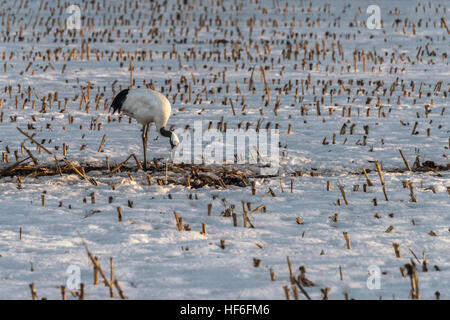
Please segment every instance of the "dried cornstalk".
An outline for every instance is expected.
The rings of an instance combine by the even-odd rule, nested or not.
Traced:
[[[117,279],[114,280],[114,285],[119,293],[120,298],[122,299],[126,299],[126,297],[124,293],[119,284]]]
[[[418,202],[417,198],[415,196],[413,188],[414,187],[412,182],[409,182],[408,185],[410,189],[410,196],[412,201],[416,203]]]
[[[323,295],[323,300],[328,300],[328,297],[330,288],[324,288],[326,289],[321,289],[321,291]]]
[[[270,89],[269,89],[266,77],[265,70],[263,66],[260,66],[260,70],[262,75],[264,84],[265,86],[265,90],[268,97],[268,101],[270,104]]]
[[[450,34],[450,30],[446,22],[446,21],[445,17],[442,17],[441,20],[442,25],[443,25],[446,30],[448,34]]]
[[[206,224],[204,223],[202,223],[202,230],[201,234],[204,235],[206,235]]]
[[[405,266],[407,270],[410,277],[411,291],[411,298],[415,300],[421,299],[420,298],[419,287],[419,283],[417,271],[416,266],[413,260],[411,258],[411,264],[406,264]]]
[[[270,273],[271,281],[276,281],[276,279],[274,271],[271,267],[270,269]]]
[[[66,300],[66,291],[65,286],[61,286],[60,288],[62,299],[62,300]]]
[[[310,296],[308,294],[299,281],[299,280],[294,278],[295,285],[296,283],[297,285],[304,296],[309,300],[311,300]]]
[[[341,185],[339,185],[339,188],[344,199],[346,205],[350,205],[349,204],[347,197],[345,193],[344,187]]]
[[[344,237],[346,241],[347,247],[350,251],[351,247],[351,246],[349,237],[347,232],[343,232]]]
[[[380,165],[378,161],[374,162],[376,163],[376,167],[378,172],[381,183],[384,187],[385,183],[382,173]]]
[[[93,283],[94,285],[98,285],[99,281],[99,272],[95,264],[94,263],[93,272],[94,278]],[[94,258],[97,262],[98,264],[98,259],[99,258],[95,257]]]
[[[261,204],[263,205],[258,206],[258,207],[251,211],[251,213],[255,213],[261,210],[264,210],[262,211],[266,212],[266,208],[265,205]]]
[[[366,168],[362,168],[364,174],[366,178],[368,186],[373,186],[373,184],[369,178],[367,173],[365,169]]]
[[[286,284],[284,287],[283,285],[284,292],[285,290],[286,300],[290,300],[289,288]]]
[[[110,283],[115,283],[114,272],[114,264],[113,257],[110,257]],[[113,298],[114,296],[114,291],[112,287],[109,288],[110,297]]]
[[[408,170],[411,172],[412,170],[402,150],[400,148],[399,151],[404,162]]]
[[[36,157],[32,154],[30,150],[24,146],[23,147],[23,148],[31,158],[36,166],[38,165],[38,161]]]
[[[91,252],[89,250],[86,242],[83,238],[82,241],[88,256],[100,273],[106,286],[108,286],[112,291],[112,285],[103,271],[99,263],[95,258]]]
[[[295,279],[293,274],[292,267],[289,257],[288,255],[287,258],[287,262],[289,270],[290,280],[293,285],[295,283],[294,279]]]
[[[399,245],[398,243],[392,243],[392,244],[394,248],[395,253],[397,258],[401,258],[401,255]]]
[[[85,296],[84,283],[80,283],[80,289],[79,296],[79,300],[85,300]]]
[[[102,149],[104,144],[106,140],[106,133],[105,136],[104,134],[100,145],[98,149],[98,152],[102,152]]]
[[[143,168],[141,162],[138,160],[137,156],[133,153],[132,155],[136,163],[139,168],[139,169],[143,170]]]
[[[122,222],[123,218],[122,210],[120,206],[118,208],[117,206],[118,217],[118,221],[121,222]]]
[[[177,227],[178,231],[182,231],[183,229],[182,223],[179,217],[177,212],[175,211],[174,210],[175,220],[176,218]]]
[[[133,155],[134,154],[130,154],[126,160],[119,164],[116,168],[111,171],[111,174],[115,173],[117,171],[124,165],[128,162],[128,161]]]
[[[208,204],[207,207],[208,212],[208,216],[211,216],[212,206],[212,204]]]
[[[32,283],[29,285],[32,297],[32,300],[38,300],[37,294],[36,292],[34,283]]]
[[[54,154],[51,152],[41,144],[38,142],[32,137],[18,127],[17,126],[17,130],[24,135],[34,143],[46,152],[51,155],[52,154]]]

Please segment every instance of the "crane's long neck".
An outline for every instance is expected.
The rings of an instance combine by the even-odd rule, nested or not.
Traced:
[[[168,130],[166,130],[163,126],[160,130],[160,132],[162,136],[170,138],[172,136],[172,132]]]
[[[170,139],[170,142],[172,149],[178,145],[179,144],[179,140],[177,135],[173,132],[168,130],[166,130],[163,126],[160,130],[161,135]]]

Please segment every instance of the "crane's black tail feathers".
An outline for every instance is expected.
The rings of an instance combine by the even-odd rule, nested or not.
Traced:
[[[127,97],[129,90],[130,89],[124,89],[126,90],[122,90],[119,94],[117,94],[112,103],[109,110],[113,109],[113,115],[116,111],[120,112],[123,104]]]

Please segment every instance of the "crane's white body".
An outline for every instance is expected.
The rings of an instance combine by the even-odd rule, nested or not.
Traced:
[[[113,109],[113,114],[117,111],[137,120],[143,127],[142,130],[142,137],[144,156],[144,169],[146,169],[148,131],[152,123],[155,123],[158,132],[163,136],[169,138],[172,149],[179,144],[179,140],[176,134],[172,131],[166,130],[166,125],[171,113],[171,105],[167,98],[159,92],[149,89],[126,89],[118,93],[111,105],[110,109]]]
[[[151,123],[155,123],[158,131],[166,126],[168,120],[171,114],[171,105],[167,98],[162,94],[156,91],[149,89],[131,89],[128,93],[126,99],[123,104],[121,110],[124,114],[135,119],[138,122],[143,125]]]

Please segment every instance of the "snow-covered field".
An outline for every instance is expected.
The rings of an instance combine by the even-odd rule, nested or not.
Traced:
[[[450,165],[449,76],[448,53],[450,32],[444,23],[448,14],[449,1],[242,1],[115,1],[0,1],[0,299],[31,299],[29,284],[34,283],[38,298],[61,299],[60,286],[71,287],[69,270],[80,268],[86,299],[109,299],[108,287],[93,284],[93,266],[82,243],[83,238],[108,277],[110,257],[114,258],[114,276],[129,299],[286,299],[285,285],[291,297],[306,298],[290,280],[287,256],[297,278],[300,266],[306,267],[306,277],[316,285],[304,288],[311,299],[323,299],[322,289],[329,288],[328,299],[411,299],[410,275],[400,270],[412,261],[416,264],[421,299],[450,298]],[[169,143],[152,128],[149,143],[150,159],[158,158],[161,170],[151,171],[152,185],[133,158],[118,172],[107,171],[107,161],[112,170],[133,153],[142,161],[140,124],[107,112],[114,95],[130,85],[130,58],[132,58],[134,87],[152,86],[167,96],[173,105],[169,126],[192,133],[195,121],[202,121],[204,133],[220,127],[230,129],[280,129],[280,174],[268,177],[247,176],[247,186],[189,188],[184,175],[171,166]],[[67,7],[79,4],[82,30],[66,31]],[[380,30],[367,28],[368,6],[379,5],[382,24]],[[66,160],[98,182],[94,185],[68,168],[60,175],[55,166],[55,156],[59,166],[66,167]],[[192,230],[178,231],[174,210]],[[370,286],[374,268],[380,270],[379,287]],[[258,165],[227,165],[228,169],[256,170]],[[244,227],[243,202],[250,221],[249,227]],[[375,164],[378,160],[384,181],[385,193]],[[169,158],[168,183],[164,185],[166,159]],[[408,171],[398,149],[402,151],[413,171]],[[398,244],[401,256],[397,258],[393,244]],[[123,221],[118,221],[118,207],[122,209]],[[17,127],[39,143],[32,143]],[[368,187],[363,167],[373,185]],[[229,212],[236,213],[237,227]],[[252,194],[251,182],[255,182],[256,194]],[[351,250],[347,245],[344,233],[348,234]],[[265,209],[252,212],[263,204]]]

